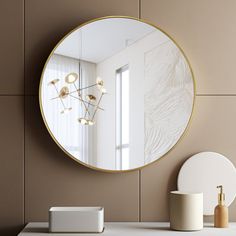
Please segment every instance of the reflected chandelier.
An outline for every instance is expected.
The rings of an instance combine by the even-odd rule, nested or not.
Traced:
[[[94,120],[96,114],[98,110],[105,110],[99,106],[101,102],[103,95],[107,93],[104,87],[104,83],[103,80],[97,80],[95,84],[90,85],[86,87],[82,87],[81,84],[79,76],[77,73],[72,72],[67,75],[66,74],[65,80],[66,84],[71,85],[73,85],[74,89],[73,91],[70,91],[68,86],[63,86],[60,90],[58,89],[56,84],[60,81],[59,79],[55,79],[49,82],[48,85],[53,86],[55,89],[58,96],[53,98],[52,99],[52,100],[57,99],[61,102],[63,109],[60,114],[64,114],[67,113],[72,110],[72,107],[66,107],[64,100],[65,99],[69,97],[76,99],[77,99],[83,110],[83,116],[78,118],[79,123],[83,125],[94,125],[95,121]],[[97,87],[98,90],[100,94],[99,99],[97,99],[95,95],[91,94],[88,94],[84,95],[85,91],[93,87]],[[79,86],[76,85],[76,81],[79,81]]]

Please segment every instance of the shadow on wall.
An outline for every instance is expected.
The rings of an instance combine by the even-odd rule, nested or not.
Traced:
[[[10,236],[16,235],[21,231],[24,226],[25,225],[21,226],[23,225],[15,225],[13,226],[1,227],[0,230],[0,235],[5,236],[12,235]]]
[[[71,25],[66,30],[64,24],[62,29],[54,29],[46,34],[41,40],[39,40],[32,50],[25,51],[27,56],[26,58],[25,87],[25,93],[28,94],[34,94],[34,95],[38,93],[39,84],[42,71],[48,57],[57,44],[61,39],[63,37],[67,34],[72,30],[77,27],[83,23],[87,21],[88,20],[81,20]],[[27,39],[26,42],[27,44]],[[41,46],[44,45],[43,47]]]

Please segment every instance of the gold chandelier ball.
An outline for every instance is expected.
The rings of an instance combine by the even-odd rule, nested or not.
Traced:
[[[78,120],[80,124],[81,123],[83,125],[90,125],[88,126],[94,125],[94,121],[83,118],[79,118]]]
[[[94,126],[95,122],[91,120],[88,120],[88,125],[92,126],[93,124]]]
[[[55,85],[58,81],[59,83],[59,79],[55,79],[51,81],[47,84],[50,85]]]
[[[86,97],[87,100],[91,102],[94,101],[96,101],[96,97],[94,95],[90,94],[89,93]]]
[[[78,80],[79,75],[77,73],[73,72],[71,73],[69,73],[65,78],[65,82],[69,84],[71,84],[75,82],[76,82],[77,78]]]
[[[102,89],[104,85],[104,81],[100,79],[97,79],[96,83],[99,90],[101,90]]]
[[[105,88],[101,88],[101,92],[102,94],[106,94],[107,92]]]
[[[98,81],[97,79],[97,85],[102,86],[104,85],[104,81],[99,79]]]
[[[73,109],[71,108],[73,107],[68,107],[70,108],[66,108],[60,112],[62,113],[60,114],[66,114]]]
[[[69,91],[68,87],[64,86],[65,87],[62,87],[61,91],[60,89],[59,97],[63,99],[66,99],[64,98],[68,97],[69,93]]]

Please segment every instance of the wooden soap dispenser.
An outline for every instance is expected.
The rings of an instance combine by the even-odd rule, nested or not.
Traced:
[[[214,227],[220,228],[224,228],[228,227],[228,208],[225,204],[225,195],[223,191],[223,186],[221,185],[216,187],[220,189],[220,193],[218,195],[218,204],[215,208],[214,213]]]

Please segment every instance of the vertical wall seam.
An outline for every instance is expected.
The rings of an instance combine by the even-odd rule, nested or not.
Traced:
[[[141,170],[139,170],[138,173],[139,173],[138,178],[138,186],[139,186],[138,193],[139,197],[138,195],[138,213],[139,221],[140,223],[142,219],[141,214]],[[140,20],[141,18],[141,0],[138,0],[138,16]]]
[[[141,208],[141,170],[139,170],[139,181],[138,179],[139,183],[139,194],[138,192],[139,196],[139,222],[143,221],[142,220],[141,211],[142,213]]]
[[[138,12],[139,10],[138,15],[139,19],[141,19],[141,0],[138,0]]]
[[[23,67],[24,79],[23,83],[24,87],[23,89],[24,93],[23,102],[24,117],[23,130],[23,222],[25,226],[25,122],[25,115],[26,117],[25,111],[26,113],[25,102],[26,102],[25,99],[25,0],[22,1],[23,5]]]

